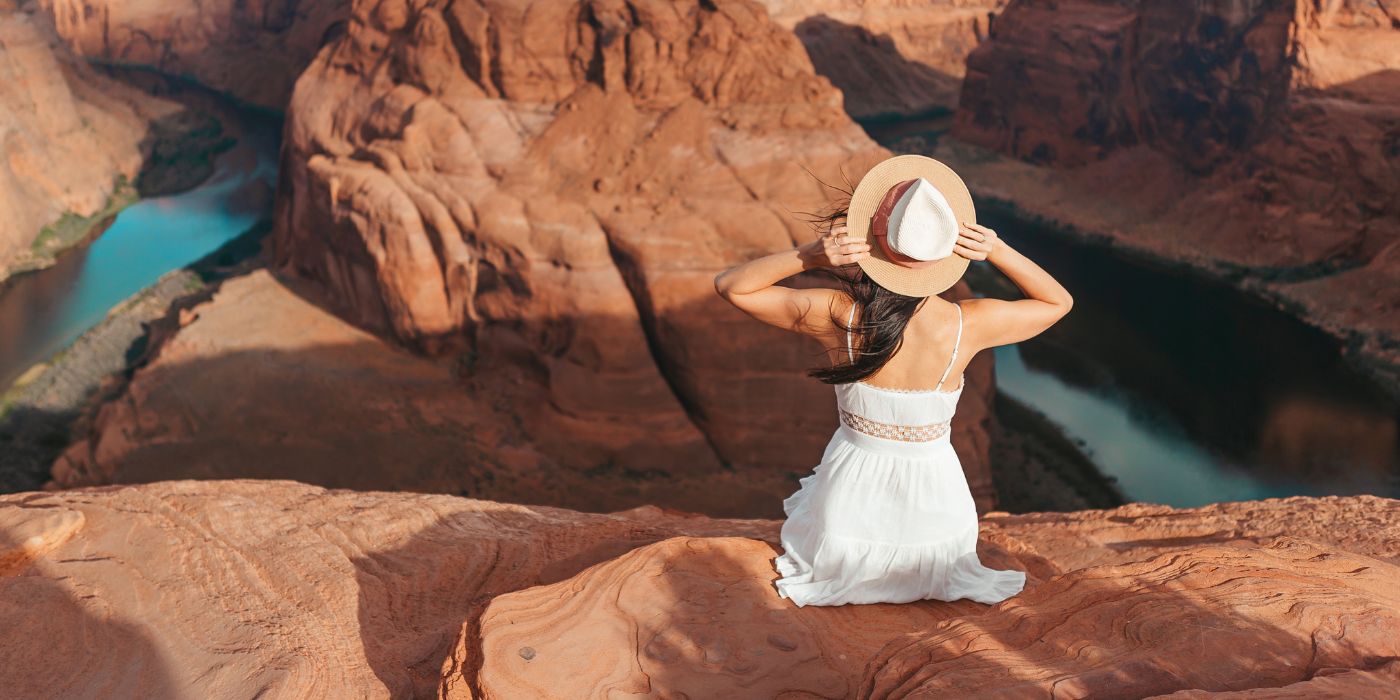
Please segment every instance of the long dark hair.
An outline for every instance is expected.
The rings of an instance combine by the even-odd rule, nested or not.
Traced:
[[[809,369],[808,375],[828,384],[840,384],[859,381],[871,376],[886,364],[902,345],[905,329],[911,317],[928,298],[902,295],[889,290],[872,281],[859,266],[853,265],[844,268],[824,268],[814,272],[835,281],[837,286],[854,300],[857,318],[855,324],[848,324],[845,315],[828,308],[834,326],[852,335],[854,361],[843,351],[835,365]],[[846,218],[851,191],[822,182],[824,186],[845,194],[821,213],[803,213],[820,235],[825,235],[839,222]]]

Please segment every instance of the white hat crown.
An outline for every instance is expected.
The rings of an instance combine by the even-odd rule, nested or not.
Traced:
[[[922,261],[930,261],[945,258],[953,253],[959,230],[956,214],[942,193],[925,178],[919,177],[904,193],[892,209],[888,220],[887,241],[890,248],[907,257]]]

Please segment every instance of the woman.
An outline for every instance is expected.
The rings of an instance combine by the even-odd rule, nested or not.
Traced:
[[[821,220],[826,230],[817,241],[736,266],[715,277],[718,294],[760,321],[816,338],[826,347],[830,364],[809,374],[835,386],[841,423],[818,464],[783,505],[787,518],[780,534],[784,553],[775,558],[777,592],[799,606],[968,599],[991,604],[1022,591],[1025,573],[986,568],[977,558],[978,515],[950,437],[950,422],[963,387],[964,367],[982,350],[1031,338],[1049,327],[1071,310],[1072,296],[1044,270],[1005,243],[992,229],[976,223],[970,194],[958,176],[942,162],[920,156],[896,156],[876,166],[858,184],[846,209]],[[1019,286],[1027,298],[1015,301],[978,298],[952,303],[935,296],[955,284],[972,260],[988,260]],[[775,283],[808,269],[839,273],[840,289],[792,289]]]

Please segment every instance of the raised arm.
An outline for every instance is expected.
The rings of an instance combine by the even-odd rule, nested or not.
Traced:
[[[1044,269],[1011,247],[991,229],[978,224],[963,222],[958,245],[959,253],[974,260],[983,259],[994,265],[1018,286],[1027,298],[1013,301],[983,298],[965,300],[962,304],[968,313],[966,330],[967,340],[979,349],[1015,343],[1034,337],[1053,325],[1072,308],[1073,299],[1069,292]]]
[[[718,294],[757,320],[788,330],[811,335],[824,336],[835,330],[829,312],[832,303],[840,293],[830,289],[795,289],[775,285],[780,281],[806,270],[852,264],[869,254],[869,244],[847,242],[845,224],[833,226],[829,234],[799,247],[761,257],[725,270],[715,278],[715,287]]]

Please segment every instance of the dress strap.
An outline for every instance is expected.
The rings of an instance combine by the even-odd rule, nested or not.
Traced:
[[[853,302],[848,317],[846,337],[847,335],[847,348],[849,361],[854,364],[855,360],[853,349],[852,338],[852,329],[855,309],[857,305]]]
[[[960,304],[954,302],[958,312],[958,328],[955,343],[950,361],[936,387],[937,389],[941,389],[956,361],[957,355],[959,348],[961,335],[963,328],[963,315]]]

